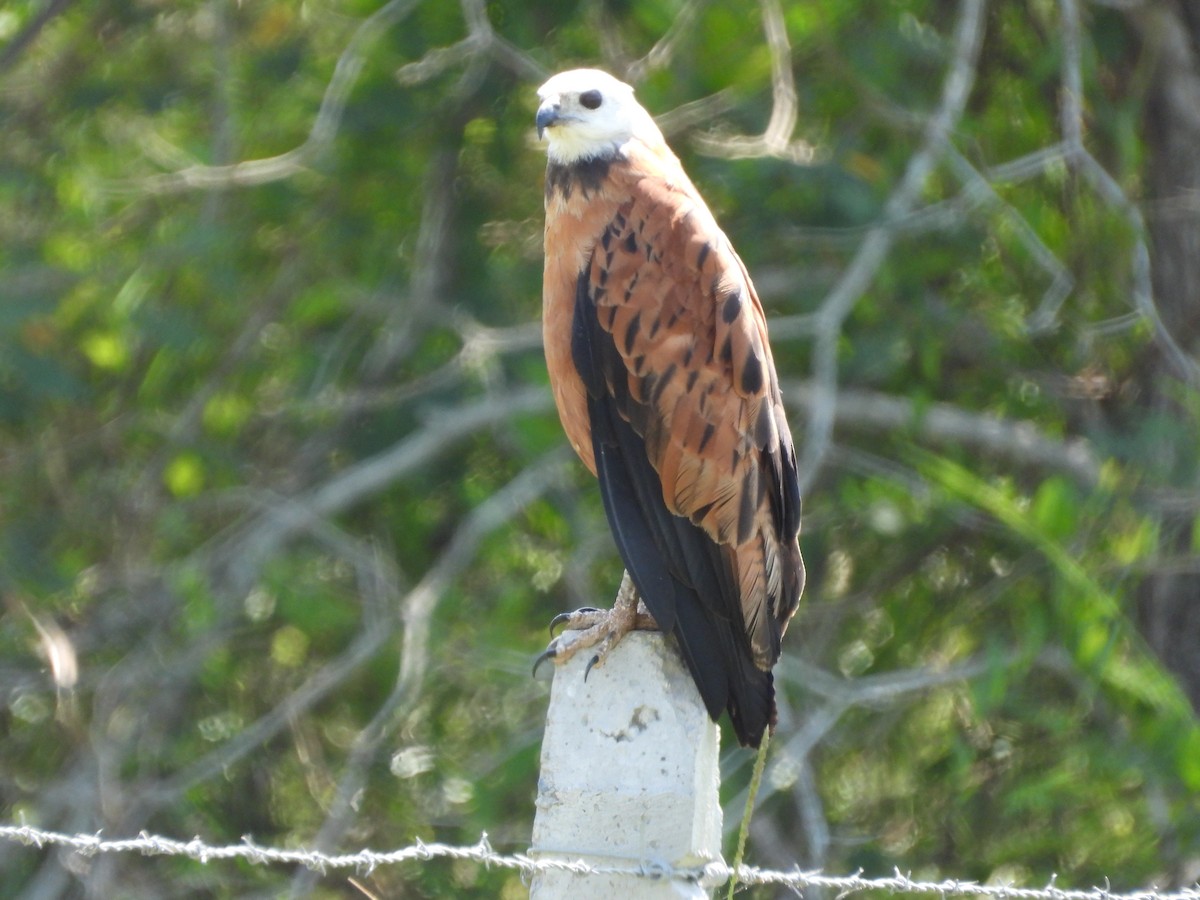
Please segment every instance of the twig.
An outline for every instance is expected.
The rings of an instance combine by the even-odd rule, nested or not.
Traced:
[[[48,0],[44,6],[4,48],[0,53],[0,74],[6,72],[15,65],[23,53],[34,41],[43,29],[52,19],[61,14],[70,6],[73,0]]]
[[[392,734],[396,724],[417,704],[429,656],[429,623],[433,613],[451,583],[473,559],[482,538],[509,521],[541,496],[562,477],[566,458],[562,451],[557,451],[531,465],[470,513],[433,566],[404,599],[401,606],[405,630],[400,669],[392,690],[370,721],[355,738],[333,802],[315,842],[316,849],[324,850],[333,846],[349,826],[354,798],[364,786],[370,765],[383,741]],[[314,882],[311,873],[300,872],[293,880],[291,896],[300,897]],[[382,579],[385,587],[391,579]]]
[[[482,429],[504,422],[517,415],[549,411],[553,403],[549,391],[540,387],[528,387],[504,396],[492,396],[452,409],[443,410],[431,417],[424,428],[381,453],[346,468],[320,486],[305,494],[282,502],[255,521],[238,529],[227,541],[232,556],[231,565],[238,583],[246,587],[253,583],[259,564],[272,555],[281,543],[313,522],[343,510],[431,460],[451,445]]]
[[[307,138],[299,146],[276,156],[224,165],[198,165],[128,183],[115,182],[108,185],[109,190],[120,192],[143,192],[166,194],[199,189],[209,190],[262,184],[290,177],[306,169],[323,154],[336,135],[349,95],[362,71],[371,48],[387,30],[405,18],[421,0],[391,0],[360,24],[340,55]]]
[[[925,440],[937,443],[956,443],[979,449],[1022,465],[1065,472],[1081,484],[1093,486],[1099,483],[1101,464],[1088,442],[1081,438],[1056,439],[1044,434],[1034,423],[965,410],[947,403],[918,404],[914,401],[870,391],[842,388],[832,415],[835,422],[846,427],[868,428],[892,433],[907,430]],[[786,382],[781,386],[787,400],[811,411],[819,401],[819,393],[812,385]]]
[[[362,371],[366,381],[375,381],[392,365],[407,356],[427,324],[427,314],[435,305],[442,285],[448,276],[447,249],[450,240],[454,197],[453,182],[458,172],[458,148],[438,151],[429,162],[411,275],[405,302],[395,304],[375,343],[365,355]]]
[[[860,676],[853,679],[838,678],[798,657],[784,657],[782,664],[784,673],[789,682],[803,685],[805,689],[828,701],[848,708],[860,706],[880,706],[931,688],[972,679],[988,673],[997,665],[1009,664],[1019,658],[1015,651],[1008,659],[978,658],[941,669],[922,667],[881,674]]]
[[[910,160],[902,179],[885,204],[881,225],[872,228],[840,280],[825,298],[818,314],[813,366],[814,384],[814,403],[810,406],[805,444],[799,466],[802,491],[811,485],[830,445],[837,401],[838,385],[837,347],[843,322],[864,293],[890,251],[895,237],[889,223],[910,211],[935,164],[944,154],[951,130],[962,114],[976,74],[975,65],[984,30],[984,0],[962,0],[955,32],[954,51],[949,70],[943,82],[941,99],[938,108],[927,124],[922,144]]]
[[[952,147],[947,151],[947,161],[964,186],[963,194],[972,201],[972,205],[994,207],[1008,224],[1016,238],[1051,279],[1035,312],[1028,318],[1029,331],[1035,332],[1047,329],[1055,323],[1059,309],[1074,288],[1075,282],[1070,272],[1041,239],[1025,217],[1021,215],[1009,204],[1001,199],[990,182],[960,153]]]
[[[1161,318],[1154,298],[1147,230],[1142,212],[1116,181],[1084,146],[1083,131],[1081,39],[1078,0],[1059,0],[1063,29],[1063,79],[1061,120],[1068,161],[1080,171],[1102,198],[1124,216],[1137,237],[1133,248],[1132,279],[1134,308],[1151,324],[1155,339],[1177,377],[1194,387],[1200,387],[1200,364],[1182,349]]]
[[[772,64],[772,109],[768,123],[762,135],[757,136],[697,135],[696,143],[700,151],[710,155],[732,159],[759,157],[773,157],[800,164],[812,163],[815,153],[813,147],[805,141],[791,141],[798,115],[797,93],[791,66],[791,51],[782,10],[778,0],[760,0],[764,30]]]
[[[431,49],[421,59],[403,66],[395,74],[401,84],[412,85],[424,82],[459,64],[481,56],[488,57],[525,80],[542,81],[548,73],[534,58],[496,33],[488,17],[486,6],[481,0],[461,0],[460,4],[468,29],[468,36],[453,45]]]
[[[625,79],[635,85],[641,82],[649,73],[667,67],[679,42],[696,20],[699,11],[706,0],[689,0],[675,15],[670,26],[645,55],[628,66],[624,74]]]

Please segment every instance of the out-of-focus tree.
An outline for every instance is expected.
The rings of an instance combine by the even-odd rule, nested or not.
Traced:
[[[1162,526],[1161,547],[1165,558],[1188,558],[1199,547],[1196,524],[1197,455],[1194,396],[1190,410],[1180,385],[1195,389],[1200,383],[1195,360],[1200,357],[1200,207],[1195,203],[1200,183],[1200,155],[1196,151],[1200,130],[1200,13],[1193,4],[1177,1],[1135,8],[1130,18],[1140,43],[1146,81],[1143,120],[1146,156],[1142,205],[1151,240],[1153,295],[1162,326],[1174,345],[1159,341],[1145,349],[1125,400],[1113,416],[1113,431],[1144,428],[1147,418],[1176,423],[1167,440],[1159,441],[1147,457],[1161,485]],[[1185,564],[1152,567],[1139,587],[1136,617],[1150,644],[1182,682],[1195,708],[1200,709],[1200,657],[1193,651],[1200,627],[1200,567]]]
[[[607,600],[621,574],[593,485],[566,449],[549,400],[539,341],[542,152],[532,139],[533,89],[552,70],[599,64],[634,82],[745,258],[767,306],[806,485],[803,545],[811,584],[778,670],[783,712],[750,845],[754,863],[988,879],[1177,884],[1196,879],[1200,836],[1200,472],[1200,207],[1200,21],[1188,0],[951,0],[531,2],[136,0],[15,0],[0,13],[0,688],[0,793],[6,817],[69,832],[160,833],[336,849],[397,847],[418,838],[524,849],[528,840],[546,684],[527,675],[554,612]],[[4,886],[16,897],[359,896],[344,876],[114,856],[93,859],[0,845]],[[358,880],[378,896],[521,896],[518,876],[463,863],[381,869]],[[751,758],[730,746],[723,781],[731,826],[741,809]]]

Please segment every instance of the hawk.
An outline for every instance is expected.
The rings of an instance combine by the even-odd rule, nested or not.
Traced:
[[[798,604],[806,577],[798,543],[801,505],[794,448],[783,407],[762,307],[740,258],[630,86],[600,70],[580,69],[555,75],[538,90],[537,132],[548,139],[545,204],[543,323],[545,354],[556,407],[571,445],[600,484],[605,512],[627,573],[612,611],[585,610],[555,619],[584,632],[569,643],[559,636],[542,656],[561,661],[583,648],[598,646],[591,668],[633,627],[657,627],[673,636],[714,722],[726,709],[742,745],[757,746],[776,716],[772,670],[780,655],[781,638]]]

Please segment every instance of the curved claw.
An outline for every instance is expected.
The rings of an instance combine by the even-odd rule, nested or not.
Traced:
[[[586,682],[588,677],[594,666],[601,662],[601,657],[598,653],[590,659],[585,669],[584,680]]]
[[[557,648],[552,644],[535,659],[532,669],[531,676],[536,677],[539,668],[546,660],[554,658],[557,654]]]
[[[549,623],[549,630],[551,637],[555,636],[555,629],[568,622],[576,616],[583,614],[595,614],[600,612],[599,608],[589,607],[583,607],[572,612],[562,613],[555,616]]]

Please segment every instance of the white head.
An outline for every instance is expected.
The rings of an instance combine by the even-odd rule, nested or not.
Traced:
[[[552,161],[565,164],[612,154],[635,135],[650,143],[662,142],[662,136],[650,116],[636,101],[632,87],[598,69],[575,69],[555,75],[537,91],[540,102],[536,120],[539,138],[545,135],[549,140],[548,155]]]

